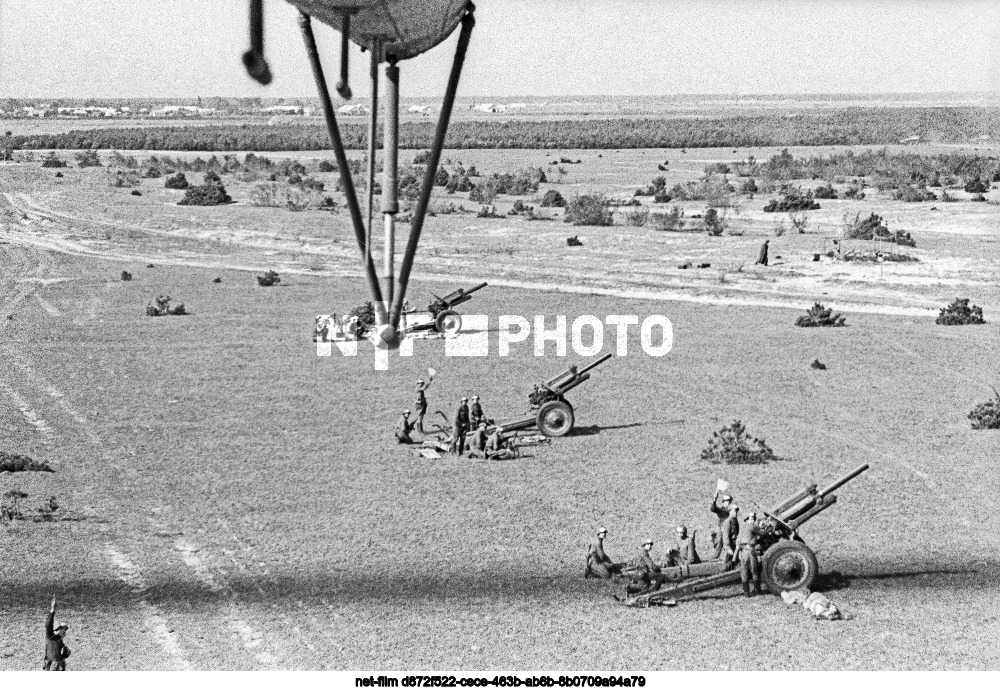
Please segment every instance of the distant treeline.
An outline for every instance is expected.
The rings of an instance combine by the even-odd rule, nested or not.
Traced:
[[[859,145],[898,144],[902,139],[918,135],[927,141],[966,143],[985,134],[1000,142],[1000,109],[972,108],[850,108],[821,113],[791,115],[773,114],[711,118],[557,120],[550,121],[502,120],[453,121],[446,146],[453,149],[603,149]],[[179,127],[136,127],[75,131],[59,134],[37,134],[13,136],[0,141],[0,147],[19,149],[81,149],[211,151],[305,151],[331,148],[324,126],[292,123],[273,125],[256,124]],[[401,123],[400,146],[406,149],[425,149],[432,145],[434,122]],[[341,129],[347,148],[365,148],[366,125],[343,123]]]

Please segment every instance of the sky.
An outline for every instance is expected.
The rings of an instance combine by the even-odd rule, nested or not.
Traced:
[[[886,93],[1000,91],[1000,0],[477,0],[477,21],[459,94],[495,96]],[[283,0],[265,0],[267,56],[275,77],[270,87],[259,86],[245,75],[240,58],[248,44],[246,0],[0,0],[0,97],[30,98],[252,96],[278,98],[314,96],[315,90],[296,20],[297,10]],[[442,95],[458,31],[432,51],[402,63],[401,92],[405,98]],[[316,29],[328,76],[336,81],[338,33],[322,25]],[[351,58],[354,93],[367,93],[367,60],[356,50]]]

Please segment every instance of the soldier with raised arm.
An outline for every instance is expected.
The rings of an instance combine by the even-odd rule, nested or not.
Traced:
[[[70,655],[70,651],[64,642],[64,637],[68,630],[68,626],[62,623],[55,627],[55,619],[57,602],[54,597],[46,620],[45,629],[46,643],[43,670],[48,671],[66,671],[66,660]]]
[[[430,386],[433,381],[433,375],[431,375],[428,382],[425,383],[423,379],[418,379],[416,386],[416,398],[414,403],[414,407],[416,419],[415,427],[421,434],[425,433],[423,422],[427,407],[427,402],[425,392]]]
[[[710,507],[710,511],[717,517],[717,527],[715,533],[717,539],[713,539],[714,558],[718,559],[722,554],[725,544],[722,531],[722,527],[723,523],[729,515],[732,498],[729,494],[724,493],[721,488],[718,487]]]

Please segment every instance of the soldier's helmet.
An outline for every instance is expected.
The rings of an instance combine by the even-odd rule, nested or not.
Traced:
[[[484,429],[487,427],[487,423],[484,421],[482,421],[479,423],[479,427]]]
[[[755,512],[751,511],[747,516],[747,520],[752,521],[756,521],[757,516]]]
[[[425,383],[423,379],[418,379],[416,383],[419,385],[421,385]]]
[[[477,395],[475,395],[472,397],[474,401],[478,401],[479,400],[479,396]]]
[[[648,539],[644,541],[642,546],[644,547],[648,545],[648,546],[652,546],[654,543],[652,539]]]
[[[682,525],[681,525],[676,528],[676,532],[680,535],[682,536],[686,534],[687,530],[686,526]]]
[[[405,416],[407,416],[409,415],[411,411],[407,409],[406,409],[401,413]]]
[[[736,505],[731,505],[729,509],[729,513],[730,515],[734,515],[739,512],[739,507]]]
[[[61,632],[65,633],[69,629],[68,625],[61,623],[60,624],[53,628],[56,633]]]
[[[468,400],[468,398],[466,397],[462,397],[461,400],[463,402],[467,402]]]
[[[503,427],[498,425],[495,429],[495,430],[497,433],[501,433],[505,430],[504,429]]]
[[[732,502],[733,498],[731,495],[725,494],[723,495],[722,495],[721,499],[723,503],[728,503]]]
[[[599,527],[596,534],[599,536],[608,534],[607,533],[607,529],[603,527]]]

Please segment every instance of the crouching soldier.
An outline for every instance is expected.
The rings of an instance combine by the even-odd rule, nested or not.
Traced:
[[[754,594],[762,595],[761,580],[761,568],[759,552],[759,537],[761,533],[756,522],[756,514],[751,512],[740,526],[737,541],[742,589],[747,597],[751,596],[750,586],[752,581],[754,589]]]
[[[614,563],[604,550],[603,543],[608,531],[603,527],[598,529],[597,534],[597,540],[596,544],[591,544],[589,550],[587,558],[587,565],[585,573],[585,578],[593,577],[601,579],[609,579],[616,575],[621,573],[622,565]]]
[[[636,570],[635,585],[626,589],[628,595],[640,595],[649,593],[658,589],[666,579],[662,572],[660,567],[656,565],[650,555],[653,544],[653,540],[645,540],[634,564]]]
[[[486,430],[487,426],[485,421],[479,423],[470,436],[470,451],[468,455],[469,458],[486,458],[486,450],[487,439]]]
[[[398,444],[411,444],[416,442],[409,436],[414,428],[414,424],[409,420],[410,410],[404,410],[396,425],[395,432],[395,437]]]
[[[43,667],[44,671],[66,671],[66,660],[70,655],[70,649],[64,644],[64,637],[68,630],[68,626],[64,624],[54,627],[56,610],[56,600],[53,599],[45,624],[46,646]]]

